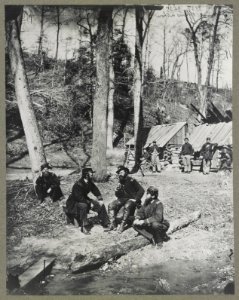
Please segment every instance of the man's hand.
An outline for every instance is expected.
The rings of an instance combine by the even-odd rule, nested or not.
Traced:
[[[47,191],[47,193],[50,193],[52,189],[50,187]]]
[[[137,219],[132,223],[135,225],[136,225],[140,226],[144,224],[144,220],[141,220]]]

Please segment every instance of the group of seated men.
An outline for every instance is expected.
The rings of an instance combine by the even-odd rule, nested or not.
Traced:
[[[69,219],[77,218],[81,228],[81,231],[85,234],[90,234],[87,217],[90,210],[97,212],[99,220],[105,231],[117,230],[118,233],[122,233],[124,230],[133,225],[136,230],[145,236],[149,233],[152,237],[151,241],[160,248],[163,242],[168,239],[166,232],[169,227],[168,221],[164,219],[163,205],[158,198],[158,188],[151,186],[146,190],[146,198],[143,204],[141,200],[145,191],[137,180],[129,176],[129,169],[123,166],[119,166],[116,173],[118,174],[118,185],[115,191],[115,199],[108,206],[108,213],[107,211],[100,191],[93,181],[93,175],[94,171],[90,168],[83,168],[81,178],[74,183],[71,193],[66,202],[66,214]],[[41,202],[48,196],[54,201],[61,199],[62,193],[59,180],[55,174],[49,171],[50,167],[47,163],[41,167],[41,173],[36,182],[35,190]],[[96,199],[92,199],[87,195],[92,192]],[[122,218],[117,217],[120,210],[122,210]]]

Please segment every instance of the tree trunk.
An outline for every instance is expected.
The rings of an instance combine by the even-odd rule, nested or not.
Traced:
[[[113,132],[114,114],[114,105],[113,98],[115,89],[114,86],[114,76],[113,61],[112,56],[111,54],[109,61],[109,93],[108,97],[107,124],[107,148],[108,150],[112,150],[113,148]],[[112,53],[111,50],[111,46],[110,49],[110,53]]]
[[[96,181],[102,181],[106,179],[107,173],[107,162],[106,158],[107,142],[107,110],[109,91],[109,49],[110,35],[112,28],[112,9],[101,9],[99,13],[96,47],[97,51],[96,56],[96,88],[94,97],[93,120],[93,134],[92,157],[92,168],[96,170],[95,177]]]
[[[77,254],[71,266],[71,271],[75,273],[90,271],[90,270],[98,268],[102,265],[107,262],[111,259],[117,259],[122,256],[127,254],[131,251],[141,248],[150,244],[149,240],[142,236],[136,236],[135,238],[136,232],[132,227],[123,234],[127,235],[127,239],[118,242],[113,244],[107,245],[101,248],[96,251],[90,253],[86,256],[78,255]],[[168,233],[169,235],[181,229],[198,220],[201,215],[199,211],[190,214],[186,217],[182,218],[171,223]]]
[[[142,79],[143,72],[142,68],[143,68],[142,56],[143,40],[143,18],[144,14],[143,10],[136,8],[135,12],[136,18],[136,29],[135,52],[134,75],[133,99],[134,101],[134,128],[135,150],[135,164],[134,171],[137,171],[140,162],[140,158],[142,153],[142,144],[141,135],[143,127],[143,118],[142,95],[142,83],[143,77]]]
[[[60,11],[59,6],[56,6],[57,16],[57,31],[56,42],[56,46],[55,59],[57,62],[58,56],[59,40],[60,24]]]
[[[39,42],[38,51],[38,55],[40,59],[40,71],[43,71],[44,67],[43,48],[42,50],[42,48],[44,32],[43,28],[44,22],[44,16],[45,12],[44,10],[44,6],[42,6],[41,11],[41,22],[40,31]]]
[[[45,163],[46,160],[41,138],[39,132],[37,122],[31,100],[29,90],[27,79],[25,71],[22,51],[17,20],[16,19],[11,21],[7,23],[8,37],[8,48],[10,60],[11,69],[13,76],[14,80],[15,92],[21,118],[26,138],[26,140],[30,158],[31,166],[33,174],[33,179],[36,175],[36,174],[40,169],[41,164]]]

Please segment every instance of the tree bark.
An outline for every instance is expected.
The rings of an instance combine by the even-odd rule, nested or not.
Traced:
[[[44,16],[45,12],[44,7],[42,4],[41,13],[41,22],[40,31],[39,42],[38,51],[38,55],[40,59],[40,71],[43,71],[44,67],[43,49],[43,44],[44,28],[43,30],[44,22]]]
[[[142,153],[142,147],[141,134],[143,126],[143,118],[142,95],[142,83],[143,77],[142,79],[143,71],[142,53],[143,43],[143,21],[144,13],[142,9],[136,7],[135,12],[136,27],[135,50],[134,75],[133,97],[134,105],[134,128],[135,150],[135,165],[134,170],[137,171],[138,166],[140,162],[140,158]]]
[[[96,171],[95,176],[96,181],[102,181],[106,179],[107,175],[107,162],[106,158],[107,142],[107,110],[109,91],[109,49],[110,35],[112,27],[112,8],[100,10],[99,14],[96,47],[97,50],[96,55],[96,88],[94,97],[93,120],[93,134],[92,157],[92,161],[91,161],[93,169]]]
[[[57,62],[58,57],[59,41],[60,24],[60,10],[59,6],[56,6],[57,18],[57,31],[56,42],[56,46],[55,59]]]
[[[142,236],[135,236],[136,232],[133,228],[131,228],[125,232],[128,238],[117,243],[111,244],[101,248],[96,251],[92,252],[85,256],[80,255],[82,254],[77,254],[71,266],[71,270],[73,273],[77,273],[89,271],[98,268],[102,265],[107,262],[111,259],[116,259],[124,255],[129,253],[131,251],[141,248],[150,244],[149,240]],[[199,211],[196,211],[186,217],[176,220],[172,222],[169,229],[168,234],[171,234],[181,229],[198,220],[201,215]]]
[[[7,23],[8,43],[8,48],[10,60],[11,69],[13,76],[14,80],[15,92],[20,114],[24,130],[31,163],[31,167],[33,174],[33,179],[36,175],[36,174],[40,169],[41,164],[45,163],[46,161],[45,155],[41,138],[38,128],[38,126],[31,100],[26,74],[25,72],[23,56],[21,46],[18,24],[17,19],[15,19]]]
[[[107,148],[108,150],[112,150],[113,148],[113,133],[114,115],[114,103],[113,98],[115,89],[114,86],[114,74],[113,63],[112,54],[109,60],[109,88],[108,103],[107,126]],[[111,49],[110,52],[111,54]]]

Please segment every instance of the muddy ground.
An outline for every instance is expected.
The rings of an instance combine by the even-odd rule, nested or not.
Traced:
[[[234,276],[233,211],[232,186],[232,175],[219,172],[207,175],[194,171],[190,174],[183,174],[178,169],[169,167],[158,174],[147,173],[145,177],[140,174],[132,175],[146,188],[150,185],[158,186],[160,198],[164,205],[165,211],[165,218],[170,221],[177,219],[197,210],[201,210],[201,217],[198,221],[179,231],[172,234],[170,241],[164,244],[162,249],[156,249],[149,245],[141,249],[133,251],[115,261],[111,261],[103,266],[98,270],[83,274],[73,275],[70,271],[70,266],[76,254],[84,254],[115,241],[122,241],[132,235],[132,231],[127,231],[120,235],[116,232],[106,233],[101,226],[96,224],[93,228],[90,236],[83,235],[78,228],[66,224],[65,216],[60,205],[47,200],[43,206],[39,204],[33,191],[31,183],[25,180],[12,180],[7,182],[7,262],[8,272],[15,274],[20,274],[43,256],[52,256],[57,258],[54,268],[46,286],[29,291],[26,293],[41,294],[149,294],[221,294],[228,282],[232,281]],[[107,206],[114,197],[114,190],[117,184],[117,178],[113,175],[107,183],[97,183]],[[61,177],[62,188],[66,197],[70,192],[72,185],[80,175],[74,174]],[[116,171],[112,168],[112,174]],[[95,217],[92,213],[89,217]]]

